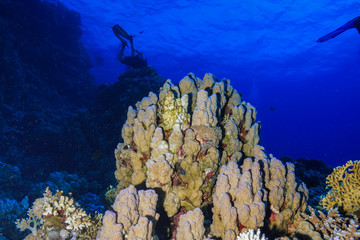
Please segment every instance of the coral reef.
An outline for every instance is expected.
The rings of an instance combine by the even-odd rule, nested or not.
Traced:
[[[98,155],[111,154],[114,146],[119,141],[119,132],[121,132],[122,127],[126,120],[126,114],[123,113],[127,111],[129,105],[135,105],[138,100],[139,96],[146,96],[151,91],[156,91],[160,88],[164,81],[164,80],[153,67],[149,66],[141,69],[126,72],[120,75],[115,83],[111,84],[101,84],[96,91],[96,97],[95,101],[86,114],[82,116],[83,128],[88,128],[88,124],[90,123],[93,130],[88,133],[93,142],[98,141],[91,144],[97,147],[97,154],[94,151],[93,158],[100,158]],[[106,162],[109,162],[107,157],[103,164],[110,165]],[[127,86],[125,90],[123,86]]]
[[[238,234],[247,229],[265,228],[279,234],[288,234],[293,232],[296,224],[295,219],[306,207],[308,192],[305,184],[295,180],[294,164],[289,163],[285,164],[264,152],[264,148],[258,145],[260,125],[256,120],[256,111],[254,107],[243,101],[240,94],[234,90],[227,79],[219,81],[211,74],[206,74],[202,80],[191,73],[180,81],[178,87],[168,79],[158,95],[151,93],[136,104],[136,108],[129,107],[126,121],[122,130],[123,143],[119,143],[115,151],[117,169],[114,175],[118,181],[117,192],[130,186],[153,189],[163,198],[160,207],[171,221],[170,230],[172,238],[184,239],[191,236],[195,239],[201,239],[203,230],[192,231],[194,223],[187,220],[181,220],[185,214],[199,214],[198,220],[202,218],[198,208],[205,209],[213,204],[213,222],[209,230],[213,236],[235,239]],[[196,223],[197,228],[205,223]]]
[[[0,162],[0,201],[15,201],[19,203],[27,196],[30,202],[39,197],[47,185],[53,191],[60,188],[66,193],[71,191],[76,199],[83,203],[90,197],[98,202],[83,205],[87,211],[102,210],[99,206],[100,200],[86,193],[91,189],[92,193],[102,197],[101,193],[110,184],[116,184],[113,174],[112,150],[119,139],[119,133],[126,117],[123,113],[127,110],[128,105],[135,104],[138,96],[144,96],[150,91],[157,90],[164,81],[151,66],[123,73],[114,84],[102,85],[97,88],[89,71],[92,66],[81,40],[81,19],[78,13],[68,9],[59,1],[24,0],[10,1],[6,0],[0,2],[0,76]],[[20,239],[13,223],[14,218],[25,218],[26,211],[10,212],[11,218],[1,219],[0,224],[1,234],[10,239]],[[123,89],[125,84],[130,89]]]
[[[263,233],[262,235],[259,229],[255,233],[254,229],[250,229],[246,231],[242,233],[241,232],[237,238],[237,240],[267,240],[266,236]]]
[[[21,234],[17,231],[15,231],[14,221],[20,216],[25,215],[27,210],[29,207],[29,199],[26,197],[20,201],[16,201],[15,199],[10,199],[6,198],[0,199],[0,236],[4,235],[10,238],[11,239],[18,239],[22,238]]]
[[[112,150],[119,139],[119,133],[125,120],[123,114],[127,109],[128,105],[137,103],[135,96],[144,96],[151,90],[157,90],[164,81],[151,66],[135,71],[130,71],[120,75],[117,83],[96,87],[90,73],[91,63],[81,41],[81,19],[78,13],[68,9],[59,1],[24,0],[10,1],[0,1],[0,88],[0,169],[2,174],[0,178],[0,201],[15,201],[19,203],[27,196],[30,202],[39,197],[47,185],[54,191],[61,188],[66,193],[71,191],[80,202],[87,197],[79,197],[91,189],[92,193],[102,196],[101,192],[110,184],[116,184],[113,174]],[[13,223],[14,218],[24,218],[27,211],[9,213],[10,218],[0,222],[1,234],[10,239],[20,239]],[[83,204],[87,211],[100,210],[98,198],[95,204]],[[124,84],[131,88],[124,90]],[[55,171],[68,171],[55,174]]]
[[[258,161],[249,158],[245,159],[240,171],[235,161],[231,161],[226,165],[222,165],[216,184],[216,190],[214,194],[213,205],[213,222],[211,225],[211,233],[216,236],[223,237],[230,231],[236,235],[245,229],[258,229],[267,224],[269,229],[274,231],[281,232],[285,234],[293,232],[296,226],[295,218],[299,216],[300,212],[305,211],[308,194],[306,187],[303,183],[299,184],[295,182],[295,178],[293,165],[289,163],[285,166],[278,160],[271,156],[270,160],[265,158]]]
[[[95,217],[95,221],[91,216],[87,215],[85,211],[77,206],[73,199],[62,195],[62,192],[58,191],[53,195],[51,191],[47,188],[44,194],[44,197],[38,199],[33,203],[33,207],[28,210],[28,218],[22,219],[18,219],[15,223],[17,227],[23,232],[27,229],[31,231],[31,234],[25,239],[34,239],[32,238],[41,239],[72,239],[81,238],[81,235],[85,233],[88,236],[95,235],[99,229],[96,228],[90,228],[94,225],[99,225],[99,215]],[[91,229],[91,232],[87,229]]]
[[[73,193],[73,197],[77,197],[89,191],[89,187],[93,189],[97,186],[91,186],[84,177],[80,177],[76,174],[72,174],[65,171],[60,172],[54,172],[49,174],[49,176],[45,182],[41,182],[37,184],[32,190],[32,195],[38,196],[45,191],[46,187],[52,192],[56,192],[57,189],[61,189],[64,194]]]
[[[192,211],[188,211],[188,212],[180,216],[180,218],[176,230],[173,235],[176,239],[181,240],[185,239],[202,240],[204,236],[205,231],[204,224],[204,216],[202,212],[199,208],[197,208]]]
[[[319,210],[317,215],[316,212],[313,208],[309,207],[310,215],[303,213],[301,215],[302,220],[299,224],[296,230],[296,234],[303,236],[306,236],[314,240],[319,240],[324,239],[329,240],[333,239],[344,240],[355,240],[360,238],[360,234],[359,223],[357,218],[352,218],[344,217],[339,214],[338,209],[329,208],[327,215],[320,211]]]
[[[280,159],[284,164],[287,162],[293,163],[295,167],[295,171],[296,177],[305,183],[309,191],[309,201],[306,203],[314,208],[317,208],[322,195],[326,195],[327,191],[326,186],[326,177],[332,172],[332,168],[323,161],[315,159],[293,159],[289,157],[281,157]]]
[[[259,142],[259,124],[256,120],[256,111],[250,104],[243,102],[238,92],[231,87],[229,80],[217,81],[213,75],[207,73],[202,81],[192,74],[188,74],[176,87],[169,79],[162,87],[158,96],[152,93],[136,104],[136,109],[130,107],[128,111],[128,118],[122,130],[122,136],[125,142],[119,144],[115,152],[117,161],[117,169],[115,176],[119,182],[118,191],[132,184],[136,185],[145,184],[150,188],[158,188],[165,192],[164,207],[169,217],[174,216],[182,206],[189,210],[206,205],[210,202],[215,179],[221,165],[227,162],[236,150],[243,156],[252,156],[254,146]]]
[[[143,190],[137,191],[132,184],[128,188],[121,190],[117,196],[113,205],[114,211],[107,210],[103,218],[103,227],[100,229],[96,238],[98,240],[111,240],[134,239],[144,239],[149,240],[154,239],[155,235],[154,229],[159,216],[156,212],[156,206],[158,197],[154,190]]]
[[[359,189],[360,179],[360,161],[348,161],[344,166],[340,166],[335,168],[331,174],[326,178],[326,182],[330,189],[330,190],[325,197],[321,199],[320,204],[327,210],[337,207],[347,215],[353,215],[359,217],[360,215],[359,211],[360,209],[360,193]]]
[[[19,167],[4,163],[0,161],[0,174],[1,172],[0,181],[0,199],[3,198],[16,198],[20,199],[24,196],[19,196],[18,192],[24,184],[23,181]]]
[[[80,40],[81,34],[79,14],[66,8],[60,3],[55,4],[47,1],[35,0],[27,0],[9,1],[0,2],[0,62],[0,139],[2,143],[0,147],[0,156],[2,161],[19,167],[24,175],[29,178],[44,177],[47,173],[66,168],[68,159],[73,159],[79,149],[80,139],[72,138],[80,131],[71,128],[69,123],[76,112],[87,104],[92,97],[95,89],[92,77],[89,72],[91,65],[90,60]]]

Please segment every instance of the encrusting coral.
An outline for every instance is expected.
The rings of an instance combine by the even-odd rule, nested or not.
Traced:
[[[331,174],[327,177],[326,181],[327,185],[331,188],[325,197],[321,199],[320,203],[326,210],[337,207],[342,210],[345,214],[360,217],[360,191],[359,187],[360,183],[360,161],[348,161],[344,166],[340,166],[335,168]]]
[[[35,201],[32,208],[28,212],[28,218],[24,219],[18,219],[15,223],[18,228],[23,232],[27,229],[31,230],[31,234],[26,237],[26,239],[77,239],[75,238],[86,239],[85,236],[91,239],[97,232],[101,221],[102,215],[99,214],[92,218],[82,209],[75,203],[73,199],[66,196],[63,196],[61,191],[58,191],[53,195],[51,191],[47,188],[42,199],[41,197]]]
[[[162,207],[172,223],[170,231],[173,239],[182,234],[175,228],[180,227],[180,218],[190,211],[198,212],[214,203],[211,234],[217,237],[231,236],[226,239],[235,239],[238,234],[247,229],[257,229],[264,227],[286,234],[294,231],[295,217],[305,210],[308,193],[305,184],[296,182],[293,164],[283,164],[273,156],[265,154],[264,148],[258,145],[259,141],[260,123],[256,121],[256,111],[254,107],[243,101],[241,95],[230,85],[230,81],[226,79],[219,81],[211,74],[206,74],[202,80],[190,73],[176,86],[168,79],[158,95],[151,93],[136,104],[136,109],[129,107],[127,120],[122,129],[123,143],[119,143],[115,151],[116,167],[115,177],[118,181],[117,192],[132,185],[142,188],[151,188],[163,196]],[[183,229],[191,229],[192,223],[185,221]],[[197,226],[203,226],[200,222]]]

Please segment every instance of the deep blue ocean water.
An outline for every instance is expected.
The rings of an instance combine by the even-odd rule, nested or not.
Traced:
[[[255,106],[258,111],[258,118],[262,124],[260,143],[271,153],[278,157],[285,155],[295,158],[308,158],[321,159],[334,166],[341,165],[347,161],[359,159],[360,113],[359,99],[360,83],[360,36],[356,30],[352,29],[327,42],[317,43],[317,39],[340,26],[360,14],[360,2],[350,0],[333,1],[327,0],[310,1],[234,0],[223,1],[217,0],[204,1],[166,0],[154,1],[140,0],[104,1],[60,0],[65,6],[79,12],[81,16],[83,33],[82,40],[91,57],[103,60],[103,65],[97,65],[91,70],[98,83],[114,82],[125,69],[116,59],[120,43],[111,30],[111,26],[118,23],[131,34],[135,34],[135,47],[144,54],[150,65],[154,66],[162,76],[177,82],[189,72],[193,72],[202,79],[204,73],[211,72],[219,78],[228,78],[239,92],[243,94],[243,99]]]

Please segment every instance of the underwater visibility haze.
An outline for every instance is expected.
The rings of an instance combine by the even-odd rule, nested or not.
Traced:
[[[360,236],[358,217],[360,191],[351,188],[355,183],[348,179],[360,182],[359,142],[360,130],[360,2],[353,0],[330,1],[218,0],[120,0],[0,0],[0,235],[0,239],[107,239],[111,236],[110,225],[131,239],[139,236],[134,219],[120,227],[123,202],[131,195],[138,203],[130,208],[139,208],[138,218],[143,220],[150,216],[148,239],[154,239],[155,229],[159,239],[190,239],[182,215],[199,220],[195,226],[205,226],[194,239],[209,237],[241,239],[240,231],[261,229],[270,240],[285,235],[291,239],[320,239],[327,234],[334,238],[338,232],[327,229],[304,230],[317,209],[327,211],[329,218],[337,214],[337,206],[347,227],[345,235],[357,240]],[[231,234],[227,233],[221,206],[232,206],[237,211]],[[237,174],[239,186],[224,187],[225,179]],[[349,200],[330,200],[339,192],[349,194]],[[252,219],[240,218],[245,216],[244,209],[251,209]],[[251,182],[252,192],[242,185],[246,179]],[[245,208],[236,191],[244,193]],[[82,206],[73,203],[72,197]]]
[[[360,4],[356,1],[292,1],[281,2],[275,1],[155,1],[71,1],[63,0],[64,5],[81,13],[83,35],[82,39],[91,56],[99,54],[104,58],[104,66],[94,66],[93,72],[98,82],[114,82],[121,66],[115,59],[120,44],[109,29],[113,24],[120,24],[130,33],[135,35],[135,43],[137,48],[144,53],[150,65],[154,66],[164,78],[169,78],[176,82],[191,71],[200,76],[209,71],[220,78],[228,78],[247,100],[257,108],[262,126],[261,136],[263,144],[268,151],[278,156],[300,157],[321,159],[335,166],[342,164],[351,159],[356,160],[360,152],[356,144],[360,129],[358,122],[360,111],[356,99],[359,87],[359,34],[354,28],[335,38],[323,43],[316,42],[317,39],[334,30],[360,14]]]

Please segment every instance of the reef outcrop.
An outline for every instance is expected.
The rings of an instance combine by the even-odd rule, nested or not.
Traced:
[[[54,3],[38,0],[20,0],[16,1],[0,1],[0,8],[0,77],[0,139],[2,143],[0,147],[0,157],[3,162],[20,167],[23,177],[40,178],[42,173],[46,174],[58,170],[71,170],[65,168],[67,160],[74,159],[84,139],[77,137],[82,133],[75,125],[79,122],[74,123],[73,117],[92,100],[95,90],[94,80],[90,73],[91,61],[81,41],[81,26],[80,14],[68,9],[60,2]]]
[[[184,206],[188,211],[210,203],[215,180],[221,166],[227,163],[230,158],[236,156],[238,161],[246,157],[252,157],[254,149],[259,141],[259,133],[260,125],[256,120],[256,111],[250,104],[242,101],[239,93],[231,87],[229,80],[217,81],[213,75],[207,74],[202,81],[190,73],[176,86],[169,79],[160,90],[159,95],[151,93],[136,104],[136,109],[129,107],[127,120],[122,129],[122,135],[124,142],[119,144],[115,150],[117,169],[115,176],[119,183],[118,190],[122,189],[131,184],[138,185],[144,184],[148,188],[157,188],[165,192],[164,207],[169,217],[174,216]]]
[[[140,189],[153,189],[162,199],[158,207],[164,210],[171,223],[170,230],[172,237],[177,239],[182,234],[193,234],[194,239],[200,239],[210,232],[212,236],[220,237],[231,236],[226,239],[234,239],[239,233],[251,229],[265,229],[284,234],[293,232],[296,224],[295,218],[307,207],[308,191],[304,183],[295,180],[294,164],[289,163],[285,164],[271,155],[266,154],[264,148],[259,145],[260,124],[256,119],[256,109],[250,104],[242,100],[241,95],[230,85],[230,80],[224,79],[220,81],[211,74],[206,74],[202,80],[190,73],[176,85],[168,79],[157,95],[151,92],[148,96],[137,102],[135,108],[129,107],[126,121],[122,130],[123,142],[118,144],[115,153],[117,170],[114,175],[118,181],[117,193],[133,185]],[[194,225],[190,220],[184,220],[184,214],[197,215],[200,222]],[[211,212],[212,207],[212,225],[205,225],[207,215],[200,212],[206,209]],[[192,229],[195,226],[207,229]]]

